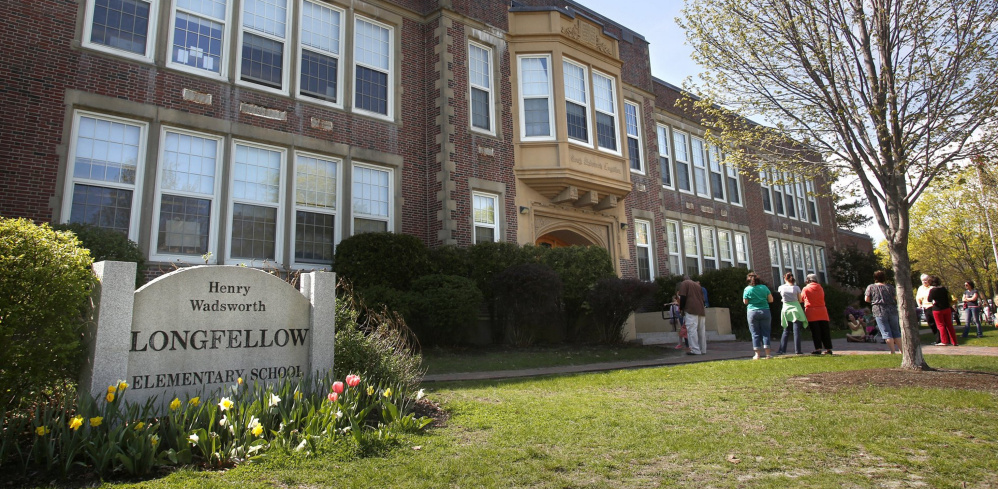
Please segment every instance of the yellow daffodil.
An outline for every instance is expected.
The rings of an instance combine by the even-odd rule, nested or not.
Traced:
[[[169,406],[171,411],[175,411],[181,407],[181,402],[179,398],[175,398],[170,404]]]
[[[157,435],[153,435],[151,438],[151,444],[154,448],[155,447],[159,444],[160,439]]]
[[[117,388],[119,391],[123,391],[128,388],[128,383],[122,380],[118,382]]]
[[[116,385],[110,385],[107,390],[108,395],[109,394],[112,394],[116,392]]]
[[[49,433],[50,433],[50,429],[44,426],[39,426],[35,431],[38,436],[43,436]]]
[[[368,396],[369,396],[373,395],[375,390],[373,386],[368,386],[367,391]]]
[[[390,398],[392,394],[392,392],[391,388],[388,388],[384,391],[383,396],[386,398]]]
[[[297,391],[297,389],[294,394],[294,398],[295,400],[299,400],[302,398],[303,394],[301,391]]]
[[[89,423],[91,427],[99,427],[102,423],[103,418],[99,416],[98,417],[94,417],[90,418]]]
[[[79,429],[83,424],[83,416],[74,416],[69,422],[69,428],[75,431]]]
[[[251,417],[251,418],[247,426],[250,430],[253,435],[258,437],[262,435],[264,430],[262,425],[256,417]]]
[[[200,397],[194,397],[189,400],[189,403],[190,405],[195,407],[199,405],[200,401]]]
[[[113,402],[115,398],[115,394],[111,392],[108,392],[106,396],[106,400],[108,403]]]
[[[227,397],[223,397],[218,404],[219,408],[223,411],[226,411],[231,408],[235,404]]]
[[[136,423],[134,427],[134,430],[138,431],[142,429],[145,425],[145,423],[140,421],[141,422]]]
[[[243,383],[244,382],[242,377],[238,377],[240,378],[237,378],[237,383],[238,385],[242,385]]]
[[[263,425],[257,424],[252,430],[252,434],[255,436],[262,436],[264,430],[262,426]]]

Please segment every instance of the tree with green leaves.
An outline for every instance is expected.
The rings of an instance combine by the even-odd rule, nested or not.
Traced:
[[[685,107],[700,116],[709,129],[708,138],[728,154],[728,162],[739,166],[745,174],[758,175],[760,161],[800,173],[815,169],[832,178],[848,174],[857,178],[887,243],[895,276],[909,276],[910,209],[933,181],[964,159],[984,153],[997,142],[995,137],[979,137],[982,130],[993,129],[998,110],[998,33],[998,0],[687,0],[680,24],[685,29],[696,60],[705,70],[700,82],[689,87],[699,98]],[[903,369],[928,369],[919,344],[911,284],[897,280],[902,335]]]

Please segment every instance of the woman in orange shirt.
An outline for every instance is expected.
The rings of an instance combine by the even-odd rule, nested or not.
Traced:
[[[817,282],[817,276],[809,273],[806,278],[806,286],[802,289],[801,298],[804,305],[805,315],[811,328],[815,350],[811,354],[820,355],[823,347],[825,355],[833,355],[830,333],[829,316],[825,304],[823,288]]]

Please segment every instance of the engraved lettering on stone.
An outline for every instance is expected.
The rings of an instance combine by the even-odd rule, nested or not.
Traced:
[[[182,89],[182,96],[184,100],[203,105],[212,105],[212,94],[203,93],[188,89]]]
[[[708,206],[701,206],[701,212],[708,214],[714,214],[714,210],[712,207]]]
[[[693,203],[689,202],[688,202],[684,204],[688,210],[693,210],[695,209],[695,205]]]
[[[478,146],[477,149],[479,155],[486,157],[493,157],[495,156],[495,152],[494,148],[485,147],[481,146]]]
[[[314,117],[310,119],[311,128],[318,129],[324,131],[333,131],[333,121],[324,120]]]
[[[240,112],[245,114],[252,115],[264,118],[278,120],[286,120],[287,115],[286,111],[279,111],[277,110],[245,103],[240,103]]]
[[[802,232],[802,228],[798,226],[793,226],[792,229],[794,232],[798,233]]]
[[[563,35],[583,44],[585,44],[609,56],[614,56],[613,49],[606,43],[602,41],[599,27],[584,22],[580,19],[577,19],[574,25],[570,27],[563,27],[561,31]]]

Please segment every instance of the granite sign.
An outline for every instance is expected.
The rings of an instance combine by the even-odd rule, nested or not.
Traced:
[[[184,268],[160,277],[137,290],[131,290],[129,279],[135,275],[133,263],[101,262],[93,266],[101,284],[96,295],[95,321],[88,338],[90,363],[80,384],[96,396],[116,381],[125,380],[130,386],[129,400],[141,402],[154,396],[162,403],[180,397],[197,395],[238,381],[267,383],[331,369],[333,360],[334,308],[334,274],[317,272],[302,275],[301,292],[277,276],[256,269],[232,266],[203,266]]]

